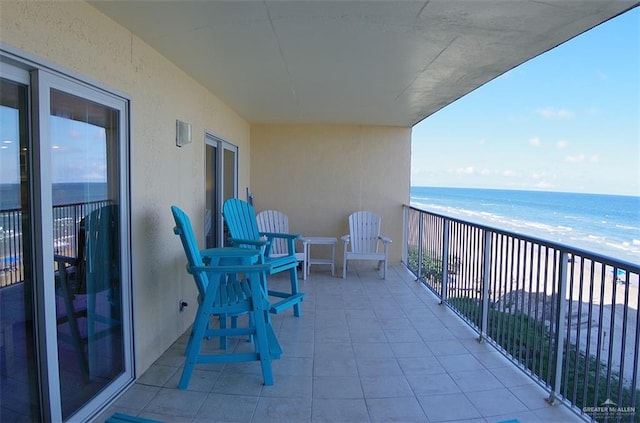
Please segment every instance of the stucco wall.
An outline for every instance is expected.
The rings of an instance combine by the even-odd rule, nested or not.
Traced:
[[[0,41],[31,56],[123,93],[131,99],[131,211],[135,346],[137,376],[145,371],[192,322],[197,303],[193,280],[184,273],[184,256],[177,237],[172,233],[173,223],[169,208],[173,203],[181,206],[192,218],[196,233],[201,237],[204,205],[204,135],[206,131],[239,146],[239,186],[241,199],[248,185],[254,193],[257,211],[269,208],[281,209],[290,215],[292,230],[307,235],[340,236],[347,232],[347,215],[356,210],[367,209],[383,215],[383,232],[395,240],[390,253],[392,261],[398,261],[401,253],[402,229],[401,205],[409,199],[410,128],[343,125],[251,125],[211,93],[133,34],[84,2],[14,2],[0,1]],[[193,143],[181,148],[175,147],[175,119],[192,123]],[[179,297],[191,303],[186,312],[179,314],[177,304]]]
[[[171,230],[174,226],[169,205],[176,204],[184,208],[192,217],[196,232],[202,234],[204,202],[204,132],[208,131],[240,147],[239,186],[248,186],[250,151],[249,145],[250,127],[241,117],[182,71],[142,41],[84,2],[13,2],[1,1],[0,6],[0,41],[81,76],[122,92],[131,99],[131,203],[134,321],[137,373],[141,374],[192,323],[197,303],[193,281],[184,270],[184,256],[178,239]],[[175,122],[177,118],[192,124],[193,143],[181,148],[175,147]],[[178,298],[186,298],[190,305],[186,313],[178,314]]]
[[[383,220],[382,232],[394,240],[390,250],[390,261],[399,262],[402,251],[402,205],[409,202],[411,138],[411,128],[350,125],[271,125],[261,124],[251,126],[251,187],[257,212],[267,209],[281,210],[290,217],[290,231],[308,236],[334,236],[338,238],[348,232],[348,214],[358,210],[367,210],[380,214]],[[337,249],[337,262],[342,262],[342,246],[340,242]]]

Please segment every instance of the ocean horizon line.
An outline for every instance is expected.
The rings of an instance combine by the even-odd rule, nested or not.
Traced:
[[[473,188],[454,188],[419,186],[411,186],[410,204],[425,210],[485,226],[493,227],[615,257],[640,264],[640,197],[613,194],[567,193],[563,192]]]
[[[445,186],[417,185],[410,185],[410,189],[417,188],[439,189],[460,190],[494,191],[511,192],[522,192],[543,193],[566,194],[591,195],[602,196],[612,196],[640,198],[640,192],[635,194],[614,193],[594,192],[566,191],[557,190],[539,189],[506,188],[484,187],[467,187]]]

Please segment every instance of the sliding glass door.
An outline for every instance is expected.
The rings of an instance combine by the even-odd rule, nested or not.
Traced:
[[[237,147],[207,133],[205,147],[205,220],[204,224],[206,248],[218,247],[223,246],[227,237],[222,214],[222,205],[225,199],[237,197],[237,169],[238,161],[237,157],[238,151]]]
[[[37,354],[35,333],[33,251],[31,240],[32,216],[29,185],[30,179],[28,110],[29,79],[27,74],[17,72],[0,77],[0,361],[0,421],[39,421],[41,406],[39,395],[37,366],[35,358]]]
[[[0,312],[0,421],[78,421],[86,419],[132,379],[131,309],[129,276],[128,175],[128,101],[92,86],[39,69],[3,64],[0,111],[2,121],[0,153]]]
[[[49,131],[51,158],[51,189],[53,224],[53,279],[55,284],[58,363],[63,418],[67,418],[124,372],[123,312],[120,233],[121,214],[119,158],[120,120],[120,109],[55,89],[50,90]]]

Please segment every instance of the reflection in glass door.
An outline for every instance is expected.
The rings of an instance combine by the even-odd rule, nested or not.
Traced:
[[[217,183],[218,179],[217,170],[217,156],[218,148],[217,143],[210,144],[208,137],[205,147],[205,155],[206,159],[205,168],[205,218],[204,222],[205,234],[205,247],[208,248],[218,247],[222,245],[218,242],[219,236],[218,234],[219,230],[218,225],[213,216],[219,211],[221,207],[218,203],[217,194],[218,194]]]
[[[224,245],[227,236],[222,215],[222,205],[225,199],[237,197],[237,147],[207,133],[205,147],[205,220],[204,224],[206,248],[219,247]]]
[[[123,305],[121,292],[120,233],[119,150],[120,118],[118,109],[53,89],[50,92],[50,108],[51,178],[53,214],[54,272],[56,300],[57,339],[62,415],[66,419],[125,370],[123,335]]]
[[[86,420],[133,379],[132,364],[129,240],[128,211],[128,100],[56,73],[38,69],[2,55],[0,61],[0,422]]]
[[[38,421],[40,416],[40,404],[38,392],[38,378],[35,364],[35,325],[33,301],[34,285],[32,277],[32,260],[29,189],[29,172],[27,155],[29,151],[27,118],[28,102],[27,98],[28,88],[25,84],[0,78],[0,422],[27,421]]]

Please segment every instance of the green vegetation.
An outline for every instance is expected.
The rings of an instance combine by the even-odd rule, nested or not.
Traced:
[[[423,253],[421,267],[421,276],[433,284],[441,284],[443,273],[443,262],[440,253],[436,253],[429,251]],[[411,249],[408,254],[408,267],[417,274],[418,272],[418,253],[417,249]],[[455,273],[460,261],[456,256],[449,257],[448,269],[450,274]]]
[[[612,371],[609,381],[611,392],[607,393],[607,368],[605,363],[598,363],[597,358],[582,351],[573,342],[566,346],[563,358],[563,372],[560,393],[571,401],[580,409],[596,406],[600,407],[613,401],[614,405],[609,408],[605,405],[608,418],[623,421],[640,421],[640,416],[623,407],[633,407],[640,412],[640,399],[638,394],[634,405],[631,388],[623,386],[621,395],[618,394],[622,381],[619,373]],[[501,346],[508,353],[550,386],[554,379],[553,365],[555,358],[555,343],[553,335],[546,323],[522,313],[514,313],[492,309],[488,312],[488,327],[486,334]],[[481,319],[481,305],[474,299],[463,297],[448,298],[448,303],[475,326],[480,327]],[[604,417],[600,409],[600,415],[593,414],[598,421]],[[591,414],[587,408],[586,414]]]

